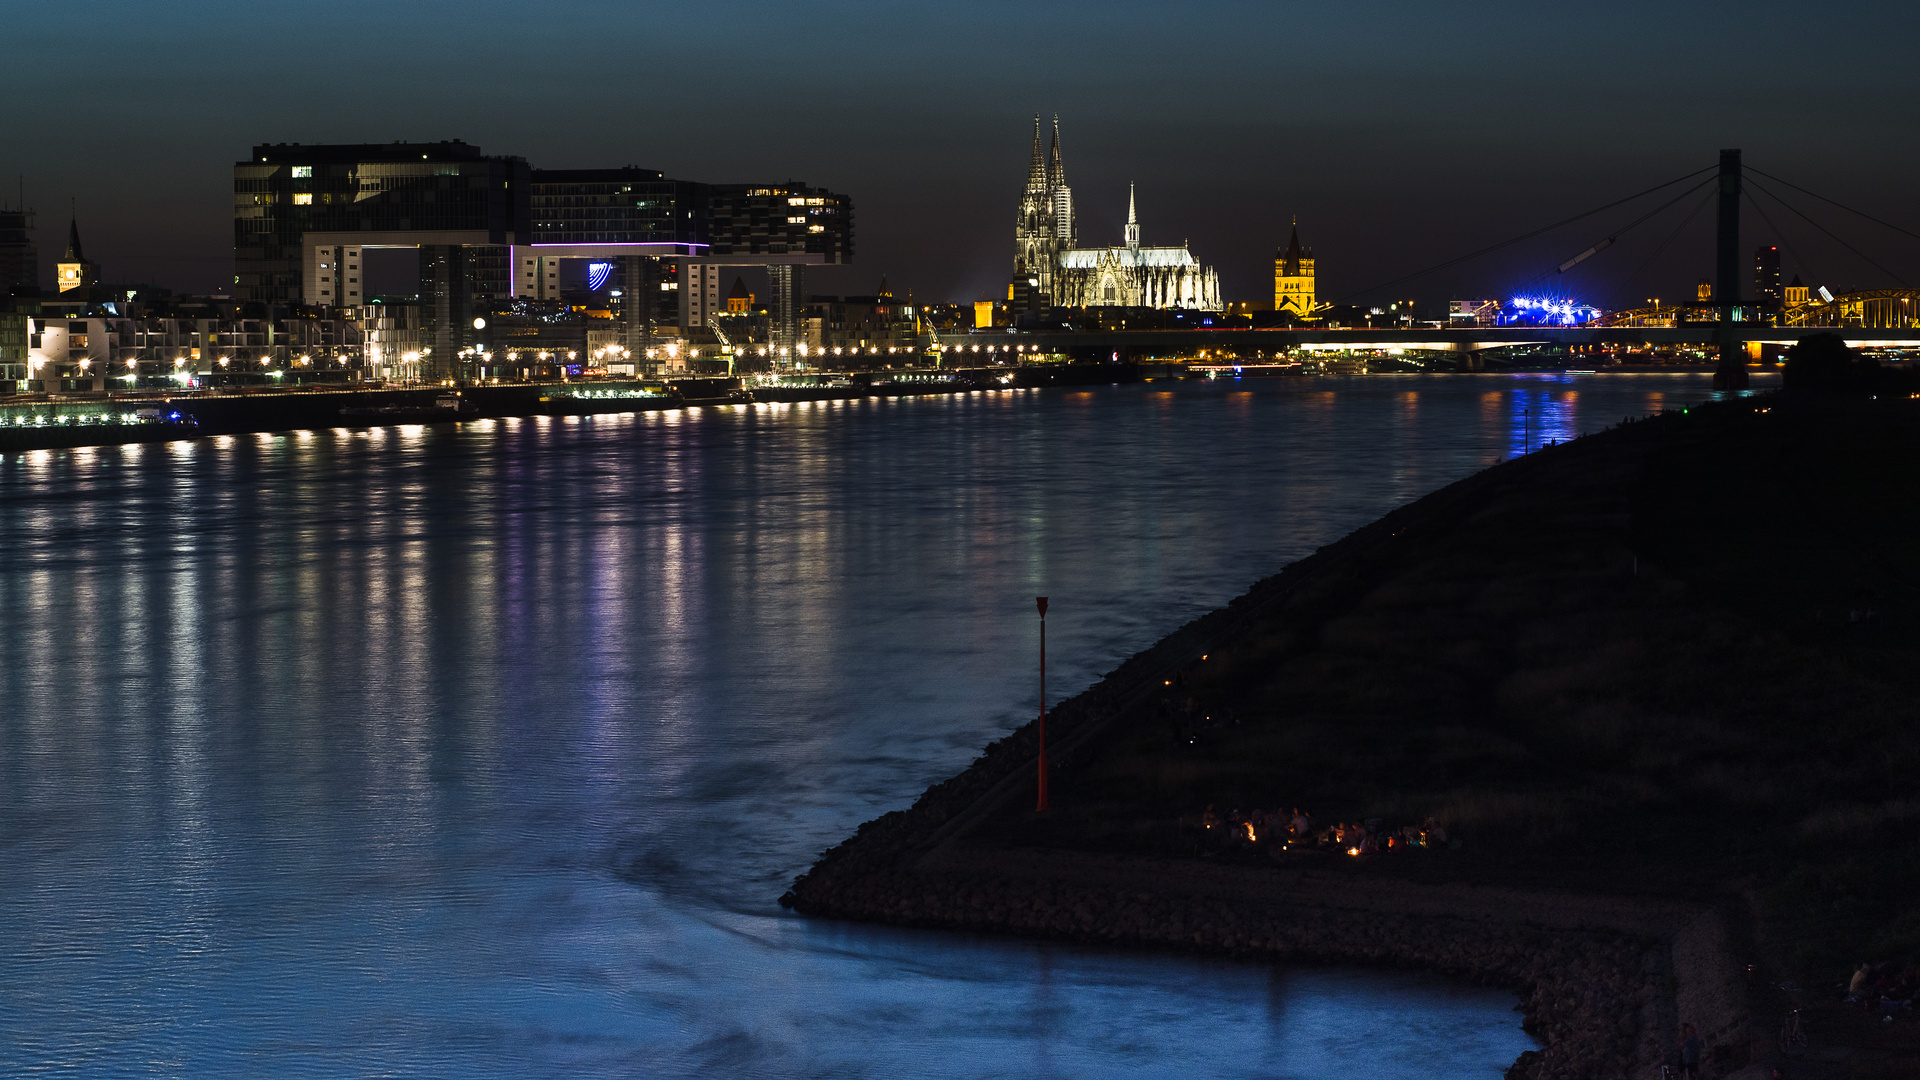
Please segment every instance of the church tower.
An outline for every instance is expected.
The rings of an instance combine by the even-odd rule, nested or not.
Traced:
[[[1016,215],[1016,245],[1015,262],[1008,292],[1009,305],[1016,310],[1044,307],[1051,282],[1051,255],[1055,244],[1052,206],[1047,163],[1042,155],[1040,117],[1035,115],[1028,179]]]
[[[1015,262],[1007,297],[1012,310],[1037,310],[1056,304],[1056,279],[1060,252],[1073,247],[1076,239],[1071,192],[1065,181],[1057,117],[1055,117],[1051,153],[1043,158],[1039,115],[1035,116],[1028,179],[1016,213]]]
[[[61,260],[56,264],[58,290],[63,293],[76,288],[89,288],[98,283],[98,267],[84,258],[77,227],[77,220],[71,220],[69,242]]]
[[[1130,181],[1128,218],[1125,228],[1125,246],[1129,249],[1138,249],[1140,245],[1140,235],[1136,212],[1134,184]]]
[[[1302,249],[1298,238],[1296,221],[1293,226],[1289,244],[1284,251],[1277,253],[1275,266],[1274,309],[1276,313],[1288,313],[1303,321],[1315,319],[1315,263],[1312,248]]]
[[[1066,183],[1060,145],[1059,124],[1057,114],[1053,121],[1053,132],[1048,177],[1054,220],[1054,230],[1058,250],[1066,250],[1077,246],[1077,236],[1071,191]]]

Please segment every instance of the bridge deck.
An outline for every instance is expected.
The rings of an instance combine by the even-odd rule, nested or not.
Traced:
[[[1197,352],[1202,349],[1235,348],[1268,350],[1391,349],[1445,352],[1474,352],[1521,345],[1607,346],[1718,345],[1720,326],[1710,325],[1667,327],[1516,327],[1448,329],[1216,328],[1104,331],[1050,331],[984,330],[943,337],[950,348],[1010,351],[1021,345],[1026,351],[1053,352],[1108,349],[1132,356]],[[1783,327],[1735,323],[1730,327],[1733,341],[1790,345],[1816,334],[1838,334],[1854,347],[1920,347],[1920,329]]]

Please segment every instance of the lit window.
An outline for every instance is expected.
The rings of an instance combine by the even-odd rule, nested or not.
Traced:
[[[293,166],[291,172],[292,177],[297,178],[311,178],[313,174],[312,166]]]
[[[786,220],[791,224],[800,224],[805,223],[806,219],[804,216],[791,216]]]
[[[313,195],[310,193],[297,193],[293,195],[293,201],[294,205],[311,205],[313,201]]]
[[[809,227],[809,231],[813,233],[820,233],[824,232],[824,226],[819,224],[814,224]]]
[[[788,204],[791,206],[802,206],[806,205],[807,200],[799,197],[793,197],[788,199]]]

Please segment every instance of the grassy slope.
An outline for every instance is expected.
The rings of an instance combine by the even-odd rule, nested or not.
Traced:
[[[1734,891],[1757,899],[1768,952],[1786,970],[1824,980],[1854,959],[1920,952],[1920,581],[1920,409],[1913,403],[1783,403],[1760,415],[1742,406],[1701,410],[1549,450],[1516,468],[1462,510],[1413,524],[1346,573],[1319,578],[1164,691],[1165,707],[1107,736],[1091,755],[1066,764],[1053,785],[1058,811],[1044,819],[1009,810],[984,830],[1001,842],[1173,853],[1194,852],[1197,835],[1173,824],[1203,808],[1305,806],[1321,819],[1438,814],[1465,843],[1461,851],[1379,859],[1354,871],[1701,895]],[[1870,625],[1849,624],[1848,611],[1871,606],[1878,614]]]

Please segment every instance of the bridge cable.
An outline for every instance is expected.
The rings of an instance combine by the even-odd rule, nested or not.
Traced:
[[[1609,234],[1596,248],[1610,245],[1621,236],[1670,208],[1681,201],[1715,182],[1718,177],[1713,177],[1702,181],[1637,219]],[[1522,283],[1519,288],[1523,290],[1528,287],[1551,276],[1555,271],[1545,271]]]
[[[1392,280],[1346,294],[1330,303],[1338,303],[1381,290],[1457,265],[1630,202],[1719,168],[1715,165],[1690,173],[1624,198],[1462,256]]]
[[[1717,196],[1717,191],[1708,193],[1706,197],[1699,201],[1677,226],[1632,273],[1622,280],[1616,288],[1616,295],[1622,295],[1673,242]]]
[[[1790,211],[1798,216],[1881,272],[1900,284],[1904,288],[1911,288],[1903,278],[1882,266],[1871,258],[1796,208],[1755,181],[1749,180],[1749,184],[1754,188],[1761,191]]]
[[[1812,266],[1812,261],[1807,259],[1792,245],[1785,232],[1777,226],[1767,214],[1763,207],[1751,193],[1743,190],[1743,195],[1762,219],[1774,232],[1796,262],[1805,268],[1806,272],[1818,279],[1824,277]]]
[[[1842,204],[1750,166],[1744,166],[1745,170],[1756,174],[1859,216],[1894,231],[1916,239],[1920,239],[1920,233],[1913,232]]]

